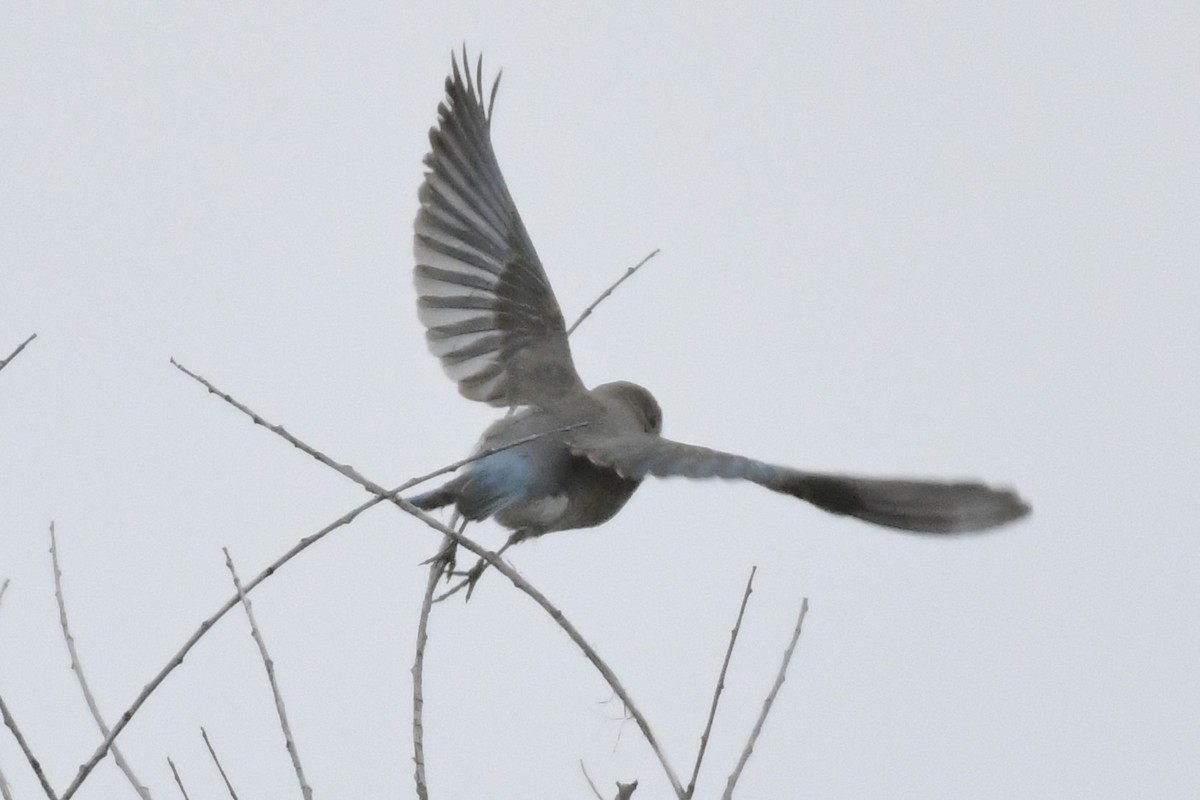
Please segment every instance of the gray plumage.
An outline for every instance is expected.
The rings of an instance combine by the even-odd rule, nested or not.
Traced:
[[[867,478],[800,471],[661,437],[662,412],[650,392],[635,384],[617,381],[588,390],[575,370],[561,309],[503,178],[490,141],[491,106],[500,80],[496,78],[487,107],[483,103],[481,62],[472,76],[464,51],[462,66],[455,60],[431,139],[415,228],[414,251],[418,311],[430,349],[466,398],[520,410],[487,428],[476,452],[502,447],[535,434],[548,435],[474,461],[444,486],[409,499],[426,510],[453,504],[467,520],[495,518],[519,539],[552,531],[595,526],[613,517],[647,476],[740,479],[804,500],[826,511],[893,528],[926,533],[953,533],[985,530],[1023,517],[1030,509],[1013,491],[979,483]]]

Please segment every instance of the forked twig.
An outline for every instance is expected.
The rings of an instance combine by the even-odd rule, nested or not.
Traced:
[[[725,678],[735,645],[748,601],[752,591],[752,585],[757,567],[753,566],[748,578],[735,623],[730,634],[730,639],[718,677],[709,713],[702,736],[691,776],[687,789],[687,795],[690,799],[694,793],[697,778],[707,746],[711,730],[715,717],[720,697],[723,691]]]
[[[37,333],[33,333],[26,340],[16,347],[16,349],[6,358],[0,360],[0,370],[3,369],[23,351],[23,349],[37,337]]]
[[[110,732],[88,683],[77,650],[74,638],[70,630],[62,585],[62,573],[57,550],[55,524],[52,520],[50,526],[50,553],[52,561],[55,599],[58,607],[60,625],[69,654],[71,669],[75,674],[89,710],[102,736],[107,737]],[[114,760],[135,790],[145,800],[151,800],[150,791],[136,776],[119,748],[114,744],[112,751]]]
[[[781,666],[772,688],[764,701],[762,709],[744,749],[734,770],[729,777],[723,796],[723,800],[731,800],[734,789],[742,771],[750,756],[777,694],[784,681],[789,664],[801,633],[802,627],[808,608],[808,598],[804,597],[793,634],[784,655]]]
[[[285,740],[285,746],[293,765],[303,797],[307,800],[312,800],[312,790],[306,780],[295,742],[288,720],[284,701],[275,676],[273,660],[269,656],[264,639],[254,617],[251,603],[240,580],[228,549],[222,548],[226,558],[226,565],[230,572],[240,602],[246,614],[251,630],[251,634],[259,650],[275,702],[277,713]]]
[[[610,296],[621,284],[635,273],[645,264],[658,254],[660,250],[656,248],[639,262],[629,269],[595,299],[580,315],[566,331],[567,336],[571,335],[593,312],[597,306]]]
[[[201,731],[202,737],[208,751],[224,782],[232,800],[238,800],[237,795],[208,737],[205,729],[201,726]]]
[[[13,735],[40,783],[49,800],[59,800],[51,787],[40,763],[31,750],[6,704],[2,696],[0,696],[0,716]]]
[[[435,560],[430,565],[427,584],[423,597],[417,629],[414,663],[412,668],[413,688],[413,718],[412,723],[415,772],[414,779],[419,800],[428,800],[423,735],[423,666],[428,633],[428,622],[433,603],[433,595],[442,574],[443,566],[441,562]]]

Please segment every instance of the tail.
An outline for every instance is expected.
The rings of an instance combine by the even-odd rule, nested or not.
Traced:
[[[803,473],[784,490],[831,513],[850,516],[876,524],[909,531],[933,533],[955,533],[981,531],[1014,521],[1028,514],[1031,508],[1012,490],[993,488],[977,482],[948,483],[916,480],[859,478],[847,476]]]
[[[457,478],[431,491],[405,498],[411,504],[422,510],[428,511],[438,509],[458,502],[461,481]]]

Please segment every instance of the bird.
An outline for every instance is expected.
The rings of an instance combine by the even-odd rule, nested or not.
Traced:
[[[465,398],[511,411],[486,428],[474,451],[478,457],[443,485],[407,499],[423,511],[452,506],[462,524],[491,518],[511,532],[505,547],[547,533],[602,525],[620,511],[647,477],[743,480],[800,500],[826,512],[901,531],[934,534],[959,534],[993,529],[1027,516],[1031,508],[1015,491],[972,480],[950,481],[870,477],[799,470],[664,437],[662,408],[647,388],[623,380],[586,388],[575,367],[562,311],[502,174],[490,137],[492,114],[501,75],[497,74],[485,104],[482,57],[476,61],[474,76],[464,46],[461,67],[455,54],[430,139],[414,228],[414,277],[418,314],[429,349]]]

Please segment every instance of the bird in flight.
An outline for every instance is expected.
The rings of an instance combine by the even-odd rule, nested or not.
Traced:
[[[662,410],[647,388],[623,380],[587,389],[573,363],[564,318],[549,281],[504,180],[489,136],[498,76],[485,103],[481,58],[473,76],[464,50],[461,67],[455,57],[430,142],[415,224],[414,251],[418,312],[429,347],[465,398],[517,410],[486,428],[475,452],[489,454],[467,465],[446,484],[408,500],[425,511],[452,505],[465,522],[492,518],[512,532],[508,545],[549,532],[597,526],[615,516],[646,477],[724,478],[746,480],[836,514],[903,531],[949,534],[987,530],[1024,517],[1031,509],[1014,491],[977,482],[864,477],[797,470],[662,437]]]

